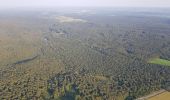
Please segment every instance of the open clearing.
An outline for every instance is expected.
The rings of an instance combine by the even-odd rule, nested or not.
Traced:
[[[168,60],[166,60],[158,58],[152,58],[154,59],[150,59],[149,62],[149,63],[153,64],[157,64],[161,65],[170,66],[170,61]]]
[[[88,22],[86,20],[73,18],[71,17],[63,16],[59,16],[56,18],[60,23],[64,23],[77,22],[84,22],[82,23]]]
[[[160,90],[158,91],[157,91],[148,95],[137,99],[138,100],[170,100],[167,98],[170,98],[170,92],[169,92],[165,90]]]
[[[150,98],[147,100],[169,100],[170,96],[170,92],[166,91],[167,92],[164,92],[160,94]]]

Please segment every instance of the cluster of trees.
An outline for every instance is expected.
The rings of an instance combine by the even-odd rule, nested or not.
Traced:
[[[56,98],[64,97],[69,93],[68,89],[66,88],[68,84],[75,85],[78,92],[73,92],[73,98],[78,97],[86,99],[94,99],[98,98],[105,99],[115,98],[115,100],[120,99],[125,99],[137,98],[141,96],[146,95],[151,92],[158,90],[164,87],[167,82],[168,77],[169,69],[162,66],[149,64],[148,65],[147,60],[154,55],[158,55],[162,56],[167,54],[169,47],[164,45],[164,49],[159,49],[170,40],[162,36],[162,34],[155,33],[155,34],[150,31],[148,33],[148,29],[144,30],[137,30],[133,29],[134,25],[128,27],[131,29],[123,29],[119,27],[119,30],[114,28],[111,26],[106,26],[108,27],[93,24],[92,26],[88,23],[84,24],[86,25],[77,23],[77,25],[72,26],[71,24],[61,25],[54,26],[53,28],[60,29],[62,28],[69,33],[64,35],[71,36],[66,38],[62,36],[55,37],[51,37],[52,42],[53,46],[59,48],[54,50],[56,58],[60,58],[65,66],[65,69],[63,73],[69,72],[68,76],[70,77],[68,82],[66,75],[63,79],[64,82],[59,81],[55,82],[57,80],[49,79],[53,82],[48,82],[49,86],[49,90],[52,92],[50,97],[55,98],[56,93],[57,94]],[[94,77],[100,73],[108,79],[97,81]],[[81,73],[76,70],[81,70],[85,69],[86,75],[81,75]],[[82,29],[75,30],[78,26],[85,27],[86,30]],[[155,42],[159,45],[154,45]],[[54,76],[59,78],[58,75]],[[57,90],[57,93],[53,92]]]

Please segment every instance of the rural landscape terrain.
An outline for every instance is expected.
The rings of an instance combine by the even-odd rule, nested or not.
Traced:
[[[166,8],[167,9],[140,9],[134,10],[134,8],[83,8],[65,9],[59,8],[50,10],[46,9],[29,10],[23,9],[11,11],[0,11],[0,100],[170,100],[170,21],[170,9]]]

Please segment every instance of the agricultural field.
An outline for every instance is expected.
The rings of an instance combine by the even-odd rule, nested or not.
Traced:
[[[169,100],[170,94],[170,92],[166,90],[163,89],[158,91],[152,92],[152,93],[145,96],[141,97],[135,100]]]
[[[170,61],[168,60],[157,58],[152,58],[154,59],[150,59],[149,62],[149,63],[162,65],[169,66],[170,66]]]
[[[0,11],[0,100],[19,100],[23,99],[34,100],[133,100],[163,89],[168,90],[170,87],[170,69],[169,65],[170,57],[170,18],[165,16],[170,16],[170,12],[161,9],[155,11],[143,10],[134,11],[131,9],[127,9],[123,8],[119,9],[108,8],[100,9],[89,8],[88,12],[83,12],[85,8],[63,9],[60,8],[48,10],[44,9],[30,10],[6,11]],[[169,92],[167,92],[165,98],[169,98]],[[152,58],[156,56],[160,58]]]
[[[147,100],[168,100],[170,97],[170,92],[166,91],[167,92],[164,92],[160,94],[150,98]]]

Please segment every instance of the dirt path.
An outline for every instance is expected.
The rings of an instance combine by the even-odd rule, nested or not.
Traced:
[[[148,100],[150,98],[160,94],[164,92],[165,92],[167,91],[163,89],[158,91],[157,91],[146,96],[136,99],[137,100]]]

